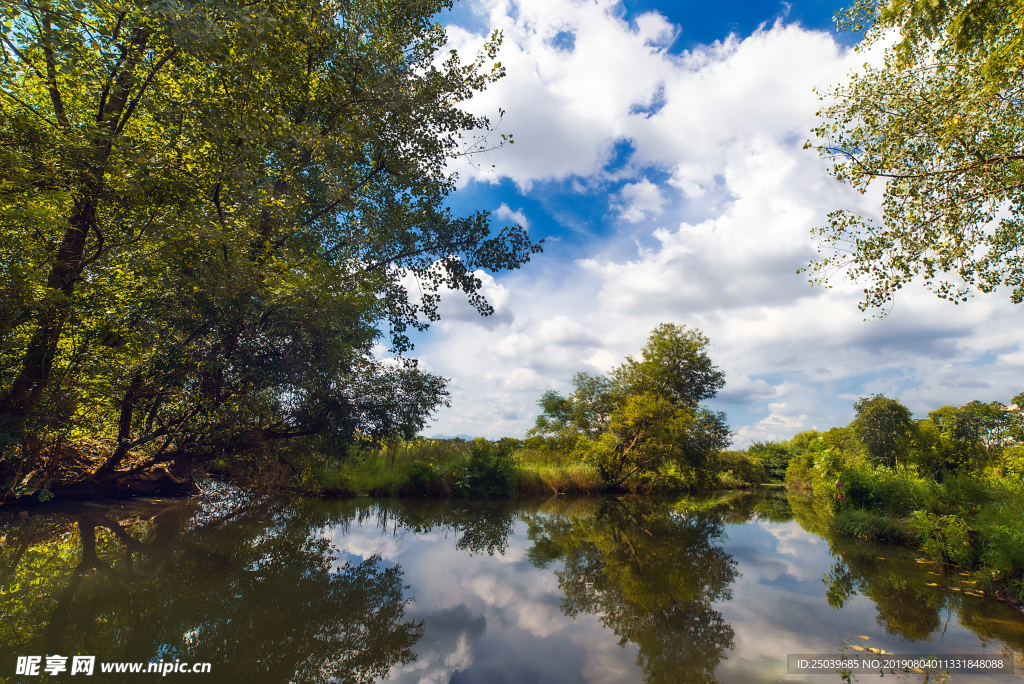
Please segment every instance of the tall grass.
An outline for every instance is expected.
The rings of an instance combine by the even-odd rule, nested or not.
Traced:
[[[351,446],[341,453],[325,453],[313,449],[302,455],[289,457],[294,468],[293,488],[304,493],[324,496],[393,495],[450,497],[467,496],[493,498],[510,496],[539,497],[567,494],[596,494],[607,489],[596,466],[580,461],[576,455],[547,445],[525,445],[517,440],[505,438],[495,443],[480,439],[469,442],[457,440],[407,440],[378,445],[367,443]],[[699,490],[744,488],[764,483],[763,466],[743,452],[725,452],[712,463],[709,473],[681,472],[673,466],[647,478],[631,478],[615,490],[644,494]]]
[[[830,529],[841,534],[867,539],[884,539],[914,544],[934,560],[972,570],[979,578],[1000,587],[1015,600],[1024,599],[1024,483],[1018,478],[1004,477],[994,473],[947,473],[940,479],[918,474],[912,469],[899,470],[840,460],[832,450],[823,450],[805,463],[791,462],[789,484],[811,486],[816,501],[821,503]]]
[[[341,458],[316,455],[306,458],[295,481],[295,488],[307,494],[333,496],[373,495],[378,496],[404,495],[435,496],[482,496],[486,498],[515,495],[524,496],[548,496],[556,494],[596,493],[602,489],[598,471],[591,466],[574,462],[564,455],[544,450],[516,449],[507,443],[494,445],[483,440],[472,442],[440,440],[410,440],[379,446],[367,445],[351,449]]]
[[[541,450],[524,448],[519,450],[516,455],[517,475],[517,493],[524,496],[544,496],[558,494],[587,494],[601,491],[602,485],[599,473],[595,467],[575,461],[563,452],[545,449]]]

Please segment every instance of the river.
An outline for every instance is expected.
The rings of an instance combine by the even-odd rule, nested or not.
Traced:
[[[153,500],[67,506],[5,520],[0,547],[0,682],[69,678],[73,656],[95,656],[93,681],[240,682],[588,682],[596,684],[619,682],[840,682],[841,673],[787,674],[788,654],[867,659],[878,652],[927,656],[982,655],[1016,665],[1013,674],[950,673],[945,682],[1019,682],[1024,646],[1024,615],[986,594],[957,570],[928,562],[911,549],[832,536],[823,527],[810,499],[777,490],[656,499],[633,497],[555,498],[547,501],[381,500],[362,498],[336,501],[254,496],[227,491],[199,500]],[[887,681],[943,681],[941,673],[886,672]],[[41,672],[51,656],[60,656],[51,677],[27,675],[33,655]],[[135,664],[166,669],[166,674],[101,671]],[[853,681],[875,680],[879,671],[853,670]],[[207,662],[209,673],[184,671]]]

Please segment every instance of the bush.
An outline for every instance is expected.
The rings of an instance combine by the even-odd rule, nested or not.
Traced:
[[[934,496],[934,492],[929,492],[927,483],[920,478],[904,473],[897,472],[880,466],[875,468],[852,468],[844,470],[841,475],[842,508],[864,509],[896,515],[905,516],[924,506],[928,500]]]
[[[513,453],[523,444],[519,441],[511,438],[503,438],[495,444],[479,437],[468,445],[470,458],[461,475],[455,479],[455,488],[466,496],[489,498],[508,497],[514,495],[516,483],[516,469]]]
[[[716,468],[718,472],[717,477],[721,486],[725,488],[738,488],[763,484],[767,479],[764,465],[756,454],[730,450],[720,452],[717,456]]]
[[[757,457],[763,464],[765,474],[770,481],[784,481],[789,464],[793,455],[792,451],[783,444],[772,442],[754,442],[749,449],[750,454]]]
[[[789,463],[784,480],[787,486],[795,488],[805,489],[809,489],[813,488],[815,451],[795,454]]]
[[[996,461],[994,465],[1000,475],[1007,478],[1020,482],[1024,477],[1024,446],[1004,447],[1002,454]]]
[[[922,511],[918,511],[907,521],[916,534],[922,549],[931,556],[949,563],[972,569],[979,561],[978,535],[963,518],[955,514],[939,516]]]
[[[443,482],[447,469],[441,464],[418,461],[410,464],[407,469],[407,486],[417,493],[432,493],[445,489]]]

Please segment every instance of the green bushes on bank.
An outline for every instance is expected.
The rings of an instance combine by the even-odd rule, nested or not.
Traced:
[[[904,431],[898,439],[885,439],[863,425],[878,416],[864,412],[847,428],[837,428],[821,434],[810,450],[792,457],[787,469],[786,485],[812,491],[815,508],[831,531],[860,538],[881,539],[913,544],[934,560],[962,567],[1020,597],[1024,580],[1024,448],[1019,444],[1020,417],[999,405],[973,402],[958,409],[949,405],[931,413],[928,421],[901,421]],[[868,435],[877,442],[869,449],[858,436]],[[871,402],[861,401],[858,406],[883,405],[877,396]]]

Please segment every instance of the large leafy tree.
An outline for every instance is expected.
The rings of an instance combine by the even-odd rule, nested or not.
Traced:
[[[730,444],[730,435],[723,413],[712,411],[700,405],[701,401],[714,397],[724,385],[724,373],[713,364],[706,351],[711,341],[698,330],[687,330],[685,326],[665,323],[653,330],[639,358],[629,356],[605,377],[579,373],[574,378],[575,391],[569,399],[549,390],[538,403],[543,411],[530,433],[534,435],[555,435],[559,443],[565,444],[569,433],[575,433],[577,454],[595,465],[606,483],[614,486],[621,485],[630,479],[643,481],[672,469],[684,477],[697,480],[707,474],[711,457]]]
[[[877,394],[870,397],[858,399],[854,404],[856,417],[851,425],[858,440],[865,446],[872,458],[888,467],[893,467],[901,462],[905,463],[913,424],[911,411],[896,399]]]
[[[456,217],[443,204],[454,183],[446,161],[486,142],[490,122],[465,113],[458,105],[501,75],[496,34],[472,64],[436,54],[447,38],[433,16],[452,1],[346,0],[167,2],[162,0],[33,2],[4,0],[0,89],[0,432],[3,443],[0,484],[8,495],[75,476],[72,444],[87,435],[106,437],[94,478],[116,478],[162,461],[203,458],[308,434],[412,434],[447,396],[442,379],[423,372],[401,354],[412,348],[406,332],[435,320],[440,289],[462,290],[483,315],[492,310],[480,294],[478,271],[517,268],[539,249],[517,225],[492,234],[486,212]],[[397,360],[383,363],[372,352],[382,338]]]
[[[987,293],[1005,284],[1014,303],[1024,302],[1024,221],[1024,108],[1024,40],[1020,30],[1024,3],[987,0],[920,1],[906,0],[858,0],[840,19],[841,26],[868,32],[857,50],[878,49],[888,41],[883,66],[866,66],[845,84],[822,95],[830,103],[820,112],[817,151],[834,161],[833,175],[863,193],[875,181],[886,184],[880,222],[842,208],[830,214],[828,225],[815,230],[823,257],[810,265],[816,280],[823,283],[840,274],[866,282],[861,309],[889,307],[896,290],[918,279],[940,297],[962,303],[976,290]]]

